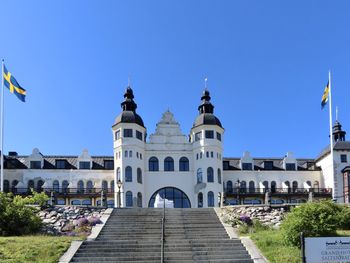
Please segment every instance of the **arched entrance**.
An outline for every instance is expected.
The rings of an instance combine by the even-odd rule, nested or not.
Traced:
[[[184,192],[177,188],[173,187],[166,187],[158,190],[154,193],[150,199],[148,207],[154,207],[155,198],[158,193],[162,198],[164,198],[174,201],[174,208],[191,208],[191,204],[189,199],[187,195]]]

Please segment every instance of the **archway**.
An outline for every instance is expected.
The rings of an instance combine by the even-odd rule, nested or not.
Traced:
[[[174,202],[174,208],[191,208],[191,204],[189,199],[187,195],[184,192],[177,188],[173,187],[165,187],[158,190],[154,193],[150,199],[148,207],[154,207],[155,198],[158,193],[160,197],[165,198]]]

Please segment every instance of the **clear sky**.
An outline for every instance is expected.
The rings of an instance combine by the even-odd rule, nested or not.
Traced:
[[[38,147],[43,154],[78,155],[86,147],[92,155],[111,155],[113,151],[111,127],[115,118],[121,111],[120,105],[130,75],[138,113],[142,116],[149,135],[153,133],[162,113],[169,107],[180,124],[184,134],[188,134],[198,113],[197,109],[204,86],[204,78],[208,77],[208,84],[215,110],[225,129],[224,146],[224,157],[240,157],[246,149],[255,157],[283,157],[287,151],[292,151],[298,158],[307,157],[314,158],[329,142],[328,107],[321,112],[320,105],[321,98],[328,76],[328,69],[332,70],[333,105],[339,105],[339,120],[350,135],[350,14],[350,1],[299,0],[287,1],[236,0],[218,1],[72,1],[68,0],[56,1],[1,1],[0,57],[5,59],[7,68],[27,91],[27,102],[23,103],[5,89],[5,152],[16,151],[20,154],[30,154],[34,147]]]

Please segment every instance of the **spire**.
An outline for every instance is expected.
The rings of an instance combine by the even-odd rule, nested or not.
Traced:
[[[128,86],[125,92],[124,97],[125,98],[124,102],[121,103],[122,110],[125,111],[131,111],[135,112],[136,111],[137,105],[134,101],[133,99],[134,99],[133,91],[130,86]]]
[[[208,91],[206,87],[202,94],[201,101],[202,101],[198,108],[199,112],[199,114],[208,113],[209,113],[213,114],[214,110],[214,106],[212,105],[210,101],[211,99],[209,91]]]
[[[345,136],[346,132],[342,130],[342,126],[338,120],[336,120],[333,127],[332,131],[333,137],[333,139],[335,142],[340,141],[345,141]]]

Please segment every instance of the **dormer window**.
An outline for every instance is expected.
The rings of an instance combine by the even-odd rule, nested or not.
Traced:
[[[114,161],[112,160],[104,160],[104,168],[107,170],[113,170],[114,168]]]
[[[30,169],[41,169],[41,161],[30,161]]]
[[[294,163],[286,163],[286,170],[292,171],[290,170],[296,170],[296,164]]]
[[[57,169],[66,169],[66,165],[67,161],[65,160],[56,160],[56,161],[55,165]]]
[[[242,170],[252,170],[252,163],[242,163]]]
[[[88,161],[80,161],[79,164],[79,169],[90,169],[90,162]]]
[[[273,170],[273,162],[271,161],[264,161],[264,169],[267,170]]]

